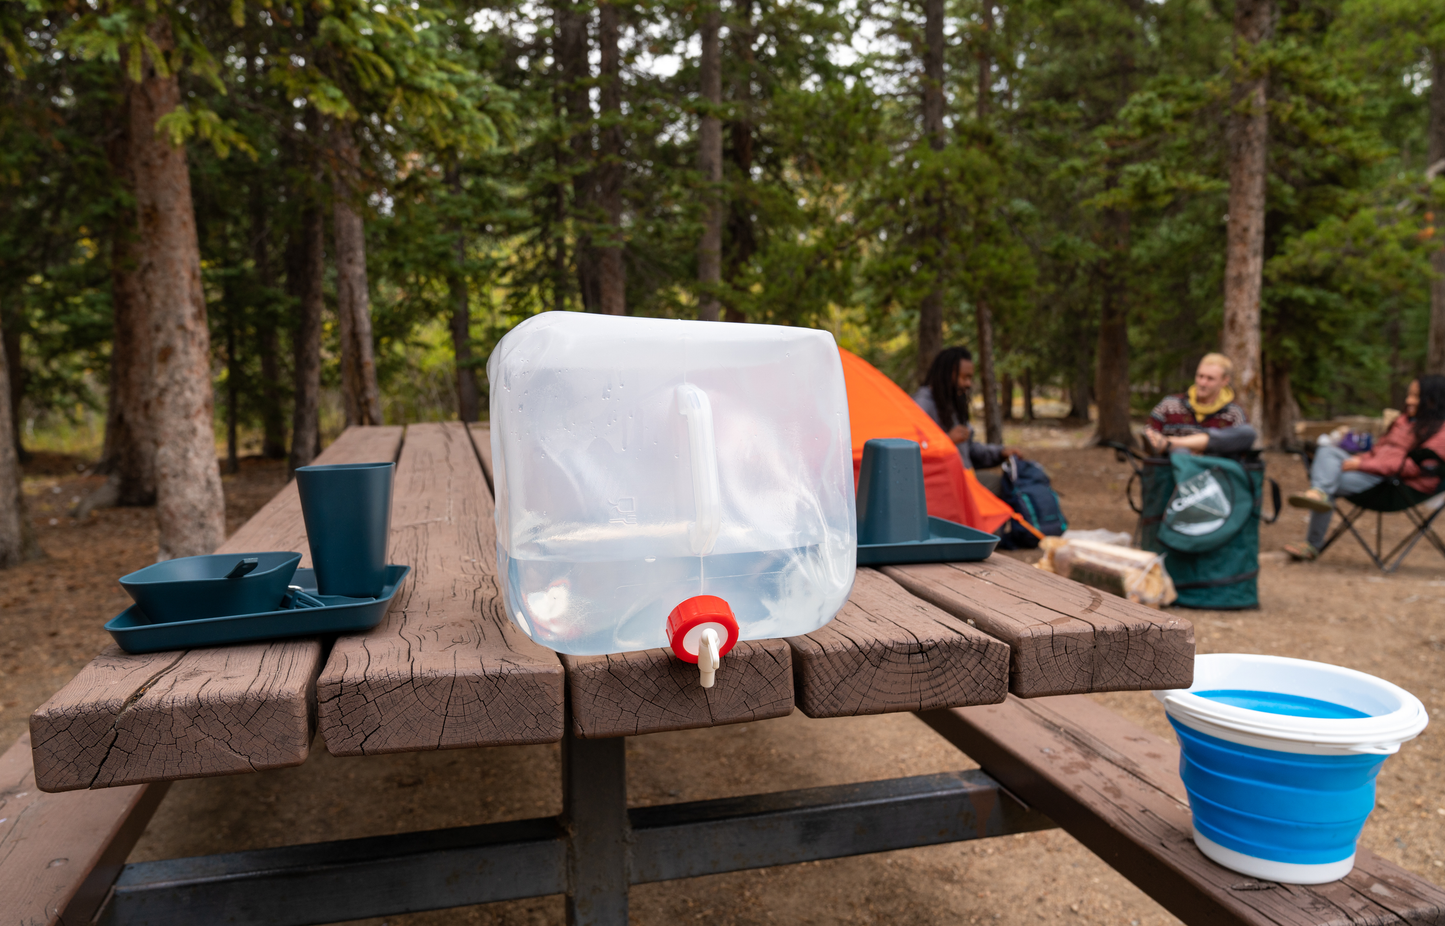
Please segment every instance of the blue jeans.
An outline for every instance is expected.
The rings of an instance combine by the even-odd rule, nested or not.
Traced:
[[[1317,450],[1310,471],[1311,486],[1320,489],[1333,499],[1340,495],[1354,495],[1374,487],[1384,480],[1382,476],[1356,471],[1342,471],[1342,465],[1350,455],[1337,447],[1325,446]],[[1333,512],[1326,511],[1310,513],[1307,542],[1317,549],[1324,543]]]

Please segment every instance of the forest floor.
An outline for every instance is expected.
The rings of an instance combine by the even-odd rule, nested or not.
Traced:
[[[1179,922],[1061,830],[1038,833],[644,886],[632,891],[633,923],[800,923],[1017,924],[1052,921],[1141,925]],[[142,860],[540,816],[561,811],[557,746],[463,750],[350,759],[331,758],[318,741],[309,761],[297,769],[176,783],[131,857]],[[1261,609],[1247,612],[1191,612],[1200,652],[1258,652],[1323,660],[1380,675],[1415,692],[1432,712],[1442,707],[1441,651],[1445,646],[1445,571],[1436,553],[1422,544],[1396,576],[1380,576],[1353,543],[1342,542],[1318,564],[1287,564],[1279,544],[1304,535],[1304,513],[1287,508],[1278,523],[1262,528]],[[78,475],[83,460],[40,454],[27,468],[26,496],[48,559],[0,574],[0,748],[24,732],[28,715],[110,641],[101,624],[129,603],[114,578],[152,562],[157,546],[151,511],[112,508],[78,524],[67,515],[75,500],[99,480]],[[973,764],[909,714],[813,722],[796,713],[782,720],[634,738],[628,742],[629,796],[635,806],[954,770]],[[1445,880],[1445,733],[1431,729],[1385,764],[1379,783],[1379,803],[1362,836],[1364,846],[1432,880]],[[1134,517],[1123,498],[1129,470],[1108,451],[1084,448],[1087,432],[1040,425],[1010,429],[1006,436],[1049,468],[1072,527],[1132,530]],[[549,898],[365,921],[369,924],[560,924],[565,920],[561,899]],[[231,531],[283,486],[282,465],[246,459],[239,474],[223,477]],[[1097,695],[1099,701],[1162,736],[1170,737],[1162,710],[1147,693]],[[1296,458],[1271,454],[1268,468],[1286,492],[1305,487],[1304,471]],[[1385,533],[1399,532],[1404,519],[1396,515]]]

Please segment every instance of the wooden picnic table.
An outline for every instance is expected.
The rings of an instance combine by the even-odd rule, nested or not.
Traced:
[[[945,712],[1025,698],[1188,686],[1195,652],[1192,625],[1176,614],[1151,610],[997,555],[976,563],[860,569],[850,600],[830,624],[804,637],[742,642],[725,658],[714,688],[699,688],[696,669],[661,649],[603,656],[561,656],[532,642],[505,616],[496,564],[489,436],[485,426],[422,424],[348,429],[316,462],[396,461],[390,560],[413,567],[383,623],[370,632],[333,639],[306,638],[144,655],[109,647],[31,716],[33,778],[43,792],[134,787],[126,807],[173,780],[288,767],[305,762],[316,733],[332,755],[352,756],[466,747],[563,742],[563,817],[125,867],[103,904],[107,923],[198,922],[224,910],[229,922],[323,922],[552,893],[567,894],[570,923],[626,923],[628,884],[1036,829],[1056,824],[1028,806],[982,771],[628,811],[625,790],[625,736],[782,717],[797,708],[811,719],[915,711],[957,743],[964,737]],[[294,481],[229,539],[220,552],[308,548]]]

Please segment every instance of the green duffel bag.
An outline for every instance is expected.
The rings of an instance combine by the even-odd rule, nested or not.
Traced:
[[[1213,609],[1241,609],[1258,607],[1259,522],[1264,514],[1265,465],[1256,451],[1233,458],[1172,454],[1167,458],[1143,458],[1135,468],[1142,487],[1139,504],[1130,503],[1140,515],[1136,541],[1141,548],[1165,555],[1165,567],[1174,582],[1179,597],[1176,603],[1185,607]],[[1279,488],[1272,480],[1274,511],[1271,522],[1278,516],[1280,500]]]

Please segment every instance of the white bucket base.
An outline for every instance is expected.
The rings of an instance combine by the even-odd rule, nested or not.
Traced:
[[[1353,869],[1355,861],[1355,853],[1345,859],[1335,862],[1320,864],[1305,864],[1278,862],[1245,855],[1216,843],[1201,834],[1197,829],[1193,829],[1193,837],[1198,847],[1205,856],[1227,868],[1262,880],[1303,885],[1327,883],[1341,879]]]

